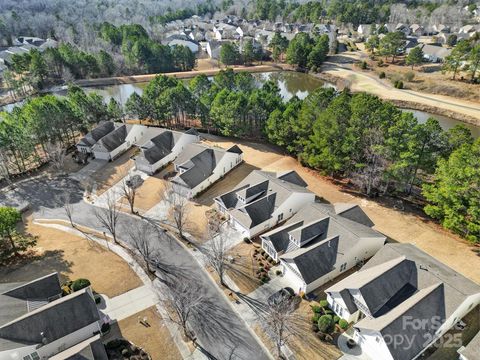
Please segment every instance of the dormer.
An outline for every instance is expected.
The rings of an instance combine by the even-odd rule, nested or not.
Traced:
[[[266,195],[267,195],[269,186],[269,181],[267,180],[262,182],[258,183],[247,188],[237,192],[237,199],[244,205],[248,204]]]
[[[289,232],[289,240],[299,247],[302,247],[314,240],[319,239],[325,239],[328,229],[330,217],[325,217],[306,224],[296,229]]]

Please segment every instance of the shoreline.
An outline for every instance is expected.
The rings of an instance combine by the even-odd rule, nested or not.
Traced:
[[[189,79],[202,74],[209,76],[214,76],[225,68],[217,68],[179,72],[124,76],[101,78],[76,80],[73,84],[83,87],[98,87],[147,82],[150,81],[158,75],[163,75],[180,79]],[[415,101],[394,99],[387,97],[380,96],[384,101],[389,101],[399,108],[423,111],[436,115],[448,117],[461,122],[480,127],[480,119],[455,111],[447,109],[442,107],[434,106],[421,102]],[[298,72],[289,65],[281,63],[279,64],[270,64],[250,66],[239,66],[229,67],[235,72],[240,72],[244,71],[252,73],[286,71]],[[348,86],[352,92],[361,92],[352,89],[352,83],[351,79],[325,72],[313,73],[310,72],[304,73],[322,80],[333,84],[341,90]],[[12,104],[24,100],[24,98],[14,100],[10,97],[5,101],[0,101],[0,107]]]

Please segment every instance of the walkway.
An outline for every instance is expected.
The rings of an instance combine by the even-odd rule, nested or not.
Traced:
[[[102,313],[106,314],[111,320],[120,321],[146,309],[156,305],[159,301],[156,295],[150,286],[144,285],[137,288],[110,299],[106,296],[102,295],[103,302],[98,306]]]

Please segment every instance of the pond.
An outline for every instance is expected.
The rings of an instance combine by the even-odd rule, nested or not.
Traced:
[[[311,92],[319,87],[334,87],[334,85],[307,74],[287,71],[277,72],[253,73],[257,86],[260,86],[268,80],[274,81],[280,89],[280,93],[283,99],[287,101],[295,95],[301,99],[303,99]],[[95,91],[100,94],[108,102],[112,97],[121,104],[125,103],[131,94],[136,93],[141,94],[148,83],[125,84],[115,85],[100,87],[87,87],[84,91],[91,92]],[[443,129],[447,130],[452,127],[458,124],[463,124],[470,129],[474,137],[480,137],[480,127],[474,125],[466,124],[454,119],[442,116],[432,114],[422,111],[406,109],[401,109],[404,111],[411,111],[422,124],[430,117],[436,118],[439,122]],[[3,110],[10,111],[18,103],[5,106]],[[54,92],[59,95],[64,95],[65,90]],[[190,80],[183,80],[187,83]]]

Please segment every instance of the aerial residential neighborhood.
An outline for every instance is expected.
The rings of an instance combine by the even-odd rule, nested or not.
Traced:
[[[446,1],[329,0],[321,1],[260,0],[130,1],[0,0],[0,360],[86,359],[91,360],[266,360],[480,360],[480,2],[470,0]]]

